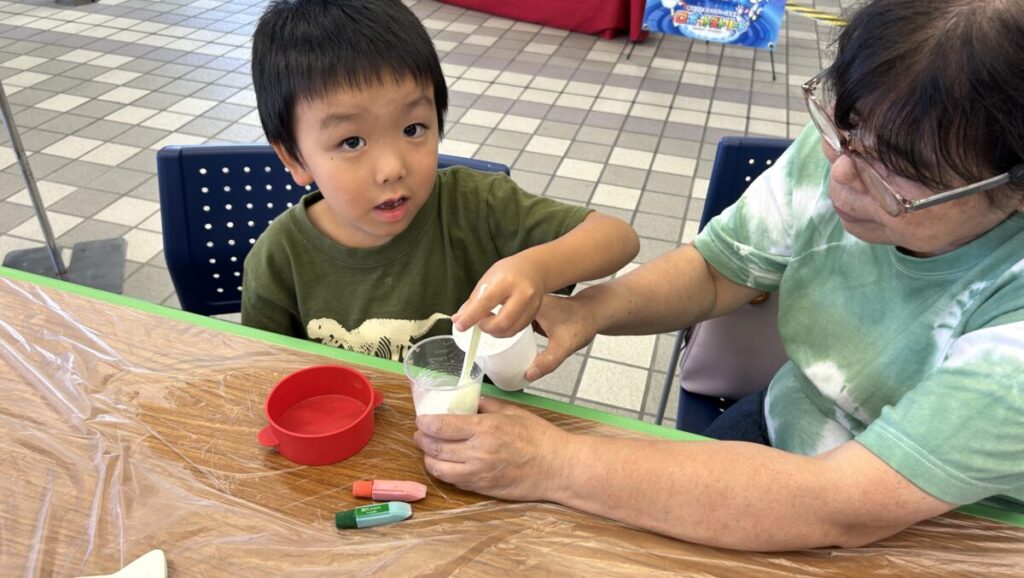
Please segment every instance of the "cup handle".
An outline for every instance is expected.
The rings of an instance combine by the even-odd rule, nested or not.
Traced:
[[[258,439],[261,444],[268,447],[277,447],[279,443],[269,426],[267,426],[260,431],[258,435]]]
[[[375,389],[376,388],[371,387],[371,408],[375,408],[381,405],[383,401],[383,397],[381,393]]]

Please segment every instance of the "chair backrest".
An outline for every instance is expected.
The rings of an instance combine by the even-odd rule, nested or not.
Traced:
[[[171,145],[163,148],[156,154],[165,260],[183,310],[208,315],[240,311],[243,264],[249,250],[269,223],[306,193],[315,189],[315,185],[303,187],[296,184],[271,147],[266,144],[231,144],[227,145]],[[503,164],[448,155],[439,155],[439,168],[458,165],[484,171],[509,173],[509,168]]]
[[[678,369],[680,393],[676,423],[677,428],[699,433],[726,407],[736,398],[738,381],[742,387],[753,384],[745,378],[752,373],[763,373],[763,367],[772,367],[780,349],[772,311],[777,307],[777,299],[773,295],[767,304],[745,306],[738,311],[724,317],[703,322],[692,328],[683,328],[677,332],[655,420],[660,425],[666,409],[669,393],[677,386],[676,377]],[[699,228],[703,229],[710,220],[738,200],[753,180],[774,163],[792,141],[786,139],[730,136],[720,139],[717,149]],[[767,333],[775,340],[767,344],[768,358],[749,352],[765,348],[761,335]],[[751,326],[751,317],[757,326]],[[736,354],[741,350],[748,354]]]
[[[700,222],[700,230],[714,217],[738,200],[753,180],[774,163],[792,141],[787,139],[760,137],[741,137],[727,136],[720,139],[713,165],[704,207]]]
[[[736,400],[764,388],[786,359],[777,328],[778,295],[769,295],[766,300],[746,305],[727,315],[699,323],[681,338],[685,343],[679,362],[680,401],[677,412],[677,427],[699,433]],[[791,142],[785,139],[750,137],[725,137],[719,142],[700,225],[701,229],[714,217],[738,200],[753,180],[774,163]]]

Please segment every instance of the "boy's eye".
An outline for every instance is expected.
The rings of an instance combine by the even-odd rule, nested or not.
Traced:
[[[405,127],[404,132],[405,136],[410,137],[416,137],[420,136],[424,134],[426,130],[426,126],[420,123],[416,123]]]
[[[362,137],[354,136],[342,140],[340,144],[343,148],[355,150],[361,148],[365,142]]]

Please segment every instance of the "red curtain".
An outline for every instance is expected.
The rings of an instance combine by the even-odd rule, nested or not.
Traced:
[[[621,34],[629,34],[631,40],[638,41],[647,34],[640,31],[640,23],[643,11],[644,0],[440,0],[446,3],[499,16],[538,24],[611,38]]]

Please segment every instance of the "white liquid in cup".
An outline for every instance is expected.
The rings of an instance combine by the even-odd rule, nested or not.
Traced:
[[[477,413],[483,375],[484,371],[478,363],[474,363],[470,375],[470,381],[459,385],[461,371],[465,354],[450,336],[435,336],[419,342],[407,352],[403,365],[404,370],[411,384],[415,411],[417,415],[443,414],[473,414]]]
[[[525,378],[525,373],[532,363],[537,354],[537,347],[535,334],[531,326],[528,326],[514,336],[506,338],[498,338],[485,333],[481,333],[475,360],[496,386],[507,391],[520,391],[530,382]],[[469,345],[471,330],[461,331],[453,329],[453,337],[460,348],[464,351],[468,349]]]
[[[478,405],[481,391],[481,382],[471,382],[461,388],[457,387],[458,381],[458,376],[447,376],[443,379],[421,379],[413,382],[412,389],[415,411],[417,415],[448,414],[477,414]]]

